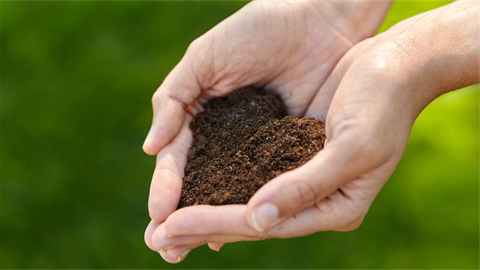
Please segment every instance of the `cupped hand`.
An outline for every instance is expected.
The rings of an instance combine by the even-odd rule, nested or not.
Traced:
[[[293,237],[328,230],[346,231],[358,228],[376,195],[393,172],[403,153],[413,123],[423,108],[436,97],[446,92],[473,84],[478,82],[480,45],[475,39],[479,29],[476,22],[480,8],[477,4],[459,2],[413,17],[398,24],[386,32],[356,45],[342,59],[320,87],[305,111],[305,117],[321,117],[328,111],[326,122],[328,144],[311,161],[299,168],[281,175],[269,182],[254,195],[247,205],[203,206],[186,207],[170,215],[165,222],[152,221],[146,231],[146,243],[153,249],[158,250],[167,261],[181,261],[188,251],[202,244],[209,243],[212,249],[219,249],[224,242]],[[180,153],[177,157],[183,160],[179,165],[184,165],[184,157],[188,144],[180,144],[188,140],[189,133],[186,124],[176,139],[168,147],[172,147],[167,154]],[[334,96],[323,94],[337,89]]]
[[[282,97],[290,115],[313,117],[324,120],[332,97],[338,84],[338,79],[332,72],[340,59],[356,43],[374,33],[381,22],[389,6],[388,2],[377,3],[369,2],[351,4],[340,2],[319,1],[303,2],[263,2],[257,1],[249,4],[196,40],[190,45],[184,57],[166,78],[153,97],[154,115],[153,125],[144,145],[144,150],[149,154],[157,154],[157,162],[151,186],[149,201],[149,210],[152,222],[146,233],[146,242],[154,251],[167,247],[151,242],[151,233],[160,231],[163,226],[159,226],[176,208],[180,197],[186,157],[192,139],[188,124],[204,102],[210,98],[225,95],[242,86],[251,85],[261,86],[274,91]],[[167,261],[175,262],[183,252],[196,245],[184,245],[184,248],[170,248],[168,252],[161,253]],[[258,235],[252,237],[244,235],[237,230],[235,240],[256,239]],[[204,207],[192,208],[194,215],[203,216]],[[212,242],[225,242],[226,238],[218,237]],[[211,244],[214,249],[220,244]],[[312,100],[316,109],[312,109]]]

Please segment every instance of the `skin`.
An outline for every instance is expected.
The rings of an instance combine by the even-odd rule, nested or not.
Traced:
[[[345,231],[356,229],[361,223],[375,197],[396,168],[405,148],[411,128],[417,116],[430,102],[443,93],[478,83],[480,46],[478,41],[480,4],[474,1],[456,2],[405,20],[383,33],[371,38],[385,16],[389,3],[355,2],[358,12],[351,12],[352,7],[343,3],[315,2],[272,4],[265,2],[253,2],[193,42],[184,57],[169,75],[154,95],[154,127],[144,146],[145,152],[158,155],[149,198],[149,209],[152,220],[145,233],[145,241],[150,248],[159,252],[166,261],[175,263],[184,259],[187,251],[206,243],[216,251],[226,242],[295,237],[328,230]],[[326,120],[327,142],[325,148],[310,161],[298,169],[282,174],[265,185],[250,200],[248,205],[194,206],[175,211],[180,196],[186,154],[191,143],[191,135],[188,124],[203,102],[212,97],[225,95],[239,87],[252,84],[272,89],[283,97],[290,114]]]

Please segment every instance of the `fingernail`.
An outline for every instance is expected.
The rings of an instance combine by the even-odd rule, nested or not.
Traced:
[[[177,261],[178,262],[187,255],[190,251],[191,250],[188,250],[183,252],[178,256]]]
[[[211,245],[211,244],[209,244],[210,249],[217,252],[220,251],[220,250],[223,245],[221,246],[220,247],[220,248],[216,249],[212,248]]]
[[[251,218],[252,218],[252,222],[255,228],[258,232],[261,232],[273,226],[277,220],[278,218],[278,209],[274,204],[270,203],[264,203],[253,211]]]
[[[163,252],[175,247],[176,246],[170,246],[160,249],[159,253],[162,252]]]
[[[144,148],[146,144],[150,141],[154,128],[153,124],[150,129],[143,145]]]
[[[172,236],[167,234],[166,237],[168,238],[172,237]]]

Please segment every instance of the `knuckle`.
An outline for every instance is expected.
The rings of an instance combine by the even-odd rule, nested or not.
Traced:
[[[163,221],[165,217],[160,209],[159,210],[158,204],[155,200],[149,199],[148,205],[148,209],[149,215],[152,220],[160,222]]]
[[[151,237],[146,234],[144,234],[144,241],[148,248],[149,248],[154,251],[157,249],[153,246]]]
[[[197,38],[191,42],[188,46],[186,51],[187,53],[191,53],[195,52],[196,48],[200,47],[199,46],[200,41],[201,43],[202,36],[201,36]]]
[[[152,98],[152,104],[155,105],[159,102],[161,94],[160,95],[160,91],[157,90],[153,95]]]
[[[274,230],[270,229],[264,232],[263,233],[258,239],[261,241],[273,238],[277,238],[279,237],[279,233]]]
[[[264,240],[274,238],[285,238],[285,233],[289,230],[285,230],[285,226],[281,223],[261,233],[257,238],[260,240]]]
[[[293,198],[297,199],[299,204],[302,208],[302,209],[310,206],[317,202],[318,197],[318,193],[316,189],[309,183],[305,181],[299,181],[294,184],[294,185],[292,190],[295,197]]]
[[[360,218],[359,218],[346,225],[340,227],[335,230],[338,231],[345,232],[349,231],[352,231],[358,229],[361,225],[363,221],[363,217],[362,217]]]

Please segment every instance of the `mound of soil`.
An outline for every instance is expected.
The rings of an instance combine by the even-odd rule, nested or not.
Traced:
[[[316,120],[286,116],[286,110],[280,97],[264,90],[251,87],[247,87],[236,91],[229,96],[212,99],[204,106],[204,110],[196,115],[190,125],[193,135],[193,143],[188,154],[188,161],[186,166],[182,193],[178,208],[200,204],[220,205],[229,204],[246,204],[256,191],[270,180],[283,173],[301,166],[309,160],[324,147],[325,131],[324,123]]]

